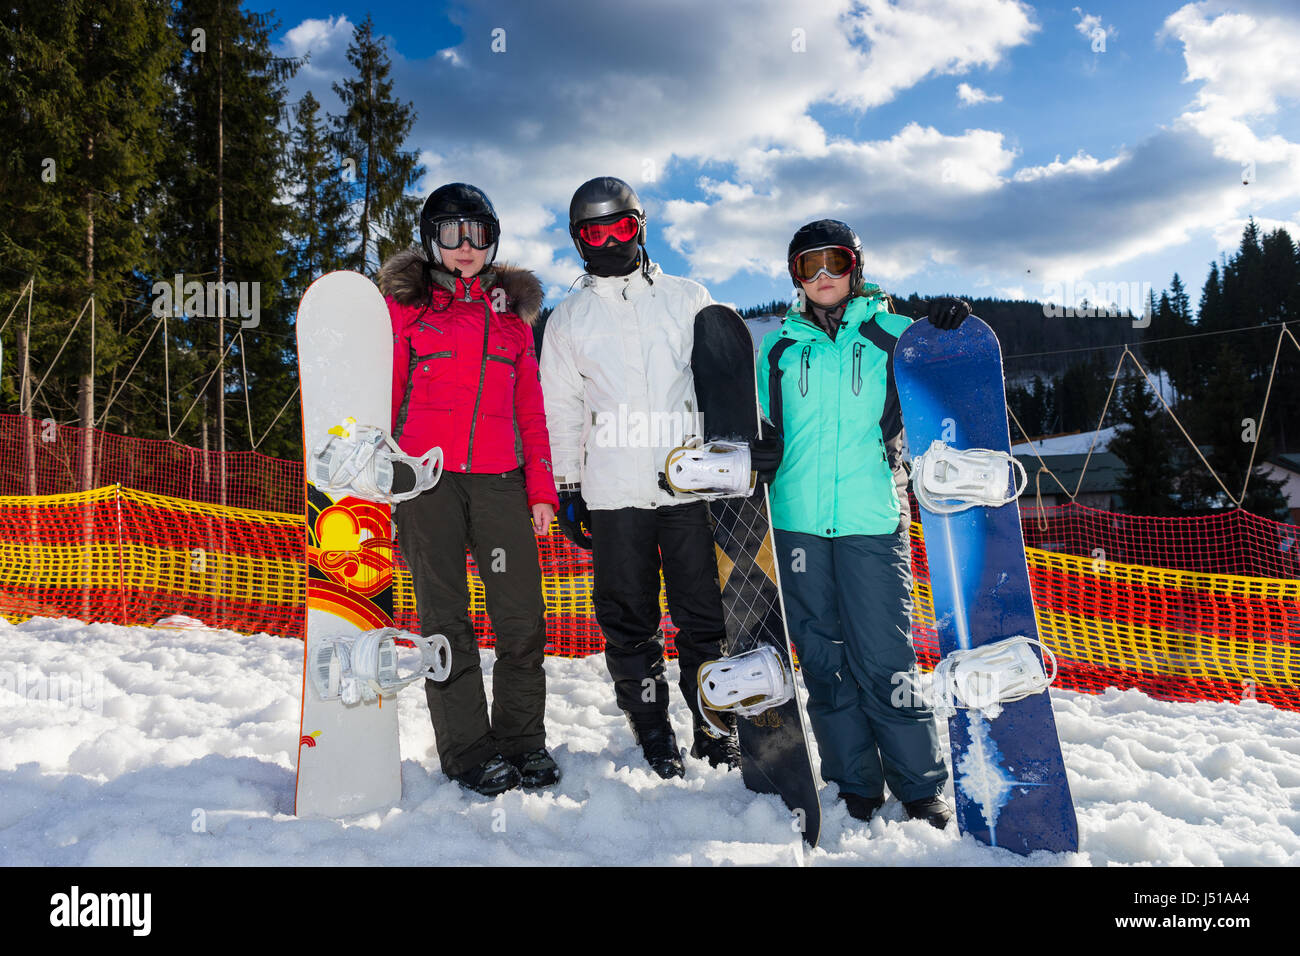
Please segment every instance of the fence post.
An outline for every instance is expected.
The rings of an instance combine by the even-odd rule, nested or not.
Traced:
[[[116,534],[119,565],[119,586],[120,612],[121,616],[120,623],[125,626],[130,624],[127,615],[124,574],[123,528],[122,521],[122,486],[120,482],[114,485],[115,491],[116,515]]]

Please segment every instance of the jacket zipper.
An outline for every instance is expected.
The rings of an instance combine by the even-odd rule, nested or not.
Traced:
[[[853,377],[852,386],[853,394],[857,397],[860,393],[862,385],[861,365],[863,348],[862,343],[855,343],[853,347],[852,368],[852,373]]]
[[[485,380],[485,373],[488,351],[490,324],[490,307],[485,298],[484,303],[485,311],[485,326],[483,342],[483,355],[480,367],[479,385],[473,412],[467,457],[465,469],[468,474],[472,466],[472,458],[474,447],[474,437],[477,421],[477,417]]]
[[[800,368],[800,376],[799,385],[801,396],[806,396],[808,392],[808,375],[810,368],[810,358],[811,346],[806,345],[802,350]]]

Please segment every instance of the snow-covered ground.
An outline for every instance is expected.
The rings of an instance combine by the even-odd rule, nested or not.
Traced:
[[[1031,442],[1018,442],[1012,445],[1013,454],[1027,454],[1035,450],[1041,455],[1086,454],[1091,449],[1095,453],[1105,452],[1116,433],[1115,427],[1108,427],[1095,432],[1083,432],[1076,434],[1051,437]]]
[[[784,320],[784,316],[764,316],[753,319],[746,320],[746,324],[754,341],[756,351],[760,348],[763,338],[770,332],[779,330]]]
[[[646,768],[615,705],[603,658],[549,659],[548,740],[565,773],[559,787],[539,794],[509,793],[490,801],[467,793],[440,774],[423,694],[414,688],[400,695],[404,797],[398,808],[345,821],[299,819],[291,816],[301,681],[301,644],[290,639],[35,619],[16,627],[0,621],[0,861],[7,865],[734,864],[1042,865],[1300,865],[1300,715],[1259,704],[1174,704],[1155,701],[1135,691],[1052,695],[1080,823],[1081,852],[1024,858],[907,820],[894,800],[866,827],[848,816],[831,785],[823,791],[824,821],[820,849],[804,850],[778,798],[749,793],[735,774],[690,760],[685,780],[661,781]],[[689,714],[675,695],[673,715],[680,741],[687,739]]]

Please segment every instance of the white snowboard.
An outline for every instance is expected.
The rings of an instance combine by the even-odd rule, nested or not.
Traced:
[[[297,815],[341,817],[393,806],[401,800],[401,781],[397,701],[395,695],[352,705],[320,699],[309,672],[315,648],[323,638],[392,626],[394,546],[389,506],[346,495],[333,496],[316,489],[306,468],[307,606],[301,722],[295,805]],[[392,332],[387,306],[377,287],[363,275],[343,271],[326,274],[313,283],[301,301],[297,317],[304,453],[307,459],[328,432],[347,418],[388,429],[391,423]]]

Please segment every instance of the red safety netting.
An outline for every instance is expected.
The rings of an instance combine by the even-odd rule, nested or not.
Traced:
[[[1046,508],[1022,507],[1022,521],[1026,547],[1117,562],[1208,573],[1274,578],[1300,578],[1300,527],[1264,518],[1239,509],[1197,517],[1142,517],[1103,511],[1072,503]]]
[[[10,414],[0,415],[0,495],[55,495],[87,490],[81,479],[84,441],[94,441],[92,489],[114,484],[159,495],[262,511],[297,512],[302,508],[302,463],[274,458],[255,452],[226,452],[206,451],[169,441],[138,438]]]
[[[77,485],[81,432],[65,426],[42,438],[39,423],[31,423],[39,496],[0,497],[0,613],[12,620],[38,614],[146,625],[177,612],[236,631],[301,636],[305,596],[301,465],[250,453],[226,455],[227,495],[278,507],[237,508],[218,505],[217,456],[177,445],[94,433],[100,470],[158,486],[195,490],[196,498],[111,486],[85,493],[49,493]],[[1237,511],[1192,518],[1136,518],[1070,504],[1042,510],[1023,509],[1028,561],[1042,638],[1061,656],[1060,685],[1095,692],[1108,686],[1135,687],[1168,700],[1235,700],[1251,697],[1300,709],[1300,528]],[[582,656],[605,648],[591,608],[591,557],[554,531],[539,541],[550,653]],[[933,665],[937,652],[925,552],[918,524],[914,524],[915,640],[922,664]],[[27,487],[26,418],[0,415],[0,489],[19,492]],[[394,618],[406,630],[418,628],[409,573],[398,554]],[[484,646],[493,643],[480,581],[468,560],[472,620]],[[671,653],[674,630],[665,612],[660,620]]]

